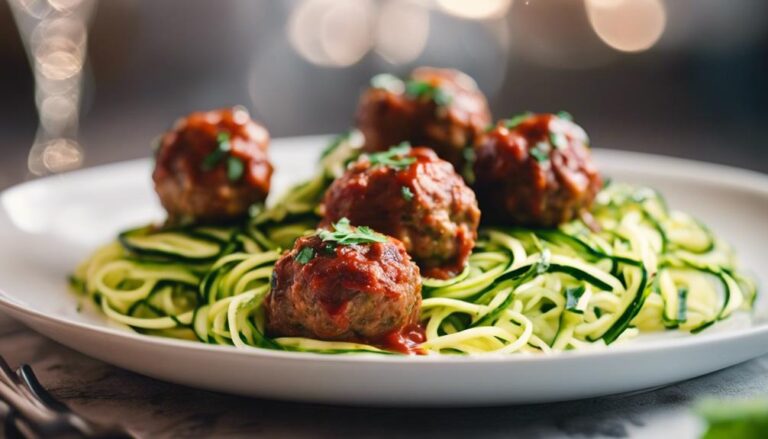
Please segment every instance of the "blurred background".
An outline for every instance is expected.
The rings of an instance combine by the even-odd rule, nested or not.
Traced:
[[[189,111],[241,104],[268,127],[274,137],[341,132],[351,125],[358,95],[373,74],[384,71],[404,75],[416,65],[455,67],[472,75],[487,94],[496,119],[527,110],[547,112],[567,109],[588,132],[595,147],[645,151],[735,165],[768,173],[768,3],[764,0],[231,0],[169,0],[154,2],[134,0],[5,0],[0,7],[0,188],[34,177],[112,161],[149,156],[152,139]]]

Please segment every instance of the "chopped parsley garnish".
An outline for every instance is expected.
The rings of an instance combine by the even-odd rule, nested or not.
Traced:
[[[220,132],[217,136],[217,148],[202,160],[201,168],[205,171],[210,171],[220,164],[226,159],[227,176],[230,181],[234,182],[241,179],[245,170],[245,165],[241,159],[230,154],[231,149],[230,134],[227,132]]]
[[[406,201],[410,201],[413,199],[414,195],[410,188],[406,186],[402,186],[401,189],[401,194],[404,200]]]
[[[299,263],[303,265],[308,263],[312,259],[314,258],[315,254],[315,250],[310,247],[304,247],[296,254],[294,259]]]
[[[565,119],[571,121],[573,120],[573,117],[569,112],[565,111],[560,111],[556,113],[556,116],[562,119]]]
[[[450,104],[452,97],[442,88],[425,81],[415,80],[411,80],[406,83],[405,88],[406,94],[412,97],[431,99],[439,106],[445,106]]]
[[[217,147],[207,156],[203,159],[202,166],[203,170],[209,171],[220,163],[231,149],[230,136],[228,132],[220,132],[217,136]]]
[[[230,156],[227,162],[227,175],[229,180],[234,182],[240,180],[244,174],[245,166],[242,160],[238,157]]]
[[[403,170],[415,162],[416,158],[407,155],[412,148],[408,142],[405,142],[393,147],[386,151],[367,155],[371,165],[376,166],[376,165],[385,166],[398,170]]]
[[[568,311],[581,314],[583,311],[577,308],[579,300],[583,295],[586,289],[583,285],[577,286],[579,287],[566,288],[566,304],[565,309]]]
[[[549,161],[549,155],[547,150],[549,149],[547,143],[541,142],[536,145],[530,150],[530,154],[537,162],[542,163]]]
[[[462,171],[462,175],[467,183],[471,184],[475,182],[476,176],[474,170],[474,166],[476,162],[476,154],[474,149],[471,145],[464,148],[462,153],[464,160],[464,165]]]
[[[550,132],[549,137],[550,143],[556,148],[561,149],[567,147],[567,140],[563,134],[561,133]]]
[[[535,266],[535,271],[538,276],[545,273],[550,269],[551,253],[548,248],[541,248],[540,253],[541,251],[541,259]],[[536,244],[537,246],[541,246],[541,244],[537,239]]]
[[[372,77],[370,81],[370,85],[374,88],[381,89],[397,94],[401,93],[405,90],[405,86],[402,80],[393,75],[385,73],[381,73],[383,74],[378,74]]]
[[[490,124],[486,126],[484,130],[486,133],[490,133],[492,131],[496,128],[496,124]]]
[[[504,126],[509,129],[513,129],[515,128],[534,114],[531,112],[527,111],[516,115],[511,118],[502,121]]]
[[[332,225],[334,231],[324,230],[319,230],[318,235],[323,241],[330,242],[334,242],[340,245],[364,244],[373,243],[382,243],[388,241],[384,235],[380,234],[365,226],[361,226],[354,228],[350,225],[349,219],[345,218],[341,218],[338,222]]]
[[[207,156],[203,160],[201,166],[204,171],[210,171],[221,163],[227,158],[226,164],[227,166],[227,175],[230,181],[236,181],[242,178],[245,167],[243,162],[239,158],[229,155],[231,149],[230,134],[227,132],[220,132],[217,136],[217,147]]]

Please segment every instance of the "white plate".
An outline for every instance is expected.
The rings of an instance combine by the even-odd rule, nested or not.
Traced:
[[[744,319],[726,322],[694,337],[671,332],[645,337],[606,349],[550,355],[524,355],[472,357],[433,357],[330,356],[251,349],[247,350],[139,335],[111,327],[98,313],[78,310],[78,300],[66,287],[66,275],[97,245],[112,239],[119,229],[162,218],[151,188],[148,161],[135,161],[90,169],[22,184],[1,194],[0,203],[0,309],[48,337],[88,355],[152,377],[196,387],[260,397],[349,404],[420,405],[472,405],[540,402],[572,399],[639,390],[692,378],[768,353],[768,324],[751,325]],[[735,245],[746,268],[753,270],[766,286],[766,271],[758,272],[767,263],[768,177],[746,171],[663,157],[611,151],[595,152],[605,174],[619,180],[649,185],[661,190],[673,206],[695,214]],[[319,147],[325,143],[325,137],[275,139],[270,150],[277,168],[275,186],[279,189],[310,174]]]

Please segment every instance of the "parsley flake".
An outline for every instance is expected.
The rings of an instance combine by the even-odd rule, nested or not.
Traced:
[[[217,147],[209,155],[204,158],[201,166],[204,171],[210,171],[220,163],[221,163],[231,148],[230,138],[230,134],[226,132],[220,132],[217,136]]]
[[[549,270],[551,262],[551,251],[547,248],[541,248],[541,259],[536,263],[535,267],[535,271],[536,275],[541,275],[545,273]],[[537,246],[541,246],[541,243],[537,242]]]
[[[410,201],[413,199],[414,195],[412,191],[406,186],[402,186],[401,189],[401,194],[404,200],[406,201]]]
[[[201,166],[204,171],[210,171],[220,163],[223,159],[226,154],[226,152],[218,148],[217,148],[207,156],[204,159]]]
[[[334,242],[340,245],[364,244],[373,243],[382,243],[387,241],[386,236],[380,234],[365,226],[361,226],[353,228],[350,224],[349,218],[341,218],[338,222],[332,225],[334,231],[326,230],[322,230],[318,231],[318,235],[324,242]]]
[[[570,288],[566,288],[566,304],[565,309],[568,311],[580,314],[584,312],[578,308],[578,303],[581,298],[586,290],[584,286],[580,285],[581,286]]]
[[[567,145],[567,140],[563,134],[561,133],[549,132],[549,138],[550,142],[554,147],[558,149],[564,149]]]
[[[370,83],[371,87],[388,91],[394,93],[398,94],[402,93],[405,89],[405,85],[402,80],[391,74],[382,73],[376,75],[371,78]]]
[[[475,151],[472,146],[468,146],[464,148],[462,153],[464,160],[464,165],[462,171],[462,175],[467,183],[471,184],[475,182],[476,176],[474,170],[474,166],[477,160]]]
[[[411,147],[408,142],[402,142],[402,143],[389,149],[388,151],[381,152],[368,155],[368,159],[373,166],[379,165],[389,167],[397,170],[401,170],[405,169],[412,164],[416,162],[416,158],[407,155],[410,151]]]
[[[571,121],[573,120],[573,116],[568,112],[566,111],[560,111],[556,113],[556,116],[562,119],[568,120]]]
[[[445,106],[449,105],[452,99],[451,95],[441,88],[436,88],[434,92],[433,99],[435,103],[439,106]]]
[[[227,175],[229,180],[233,182],[240,180],[244,174],[245,166],[242,160],[233,156],[229,156],[227,162]]]
[[[452,96],[442,88],[425,81],[415,80],[409,80],[405,86],[405,93],[411,97],[420,98],[431,99],[439,106],[445,106],[449,105],[452,99]]]
[[[310,247],[304,247],[295,255],[294,259],[299,263],[303,265],[307,264],[310,260],[314,258],[315,254],[315,250]]]
[[[536,161],[540,163],[544,163],[549,160],[548,147],[544,142],[540,142],[531,149],[529,153]]]
[[[509,129],[513,129],[515,128],[527,119],[533,115],[533,112],[527,111],[516,115],[509,119],[503,120],[502,122],[505,127]]]

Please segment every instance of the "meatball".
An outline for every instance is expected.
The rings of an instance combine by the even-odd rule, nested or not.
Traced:
[[[542,227],[554,227],[575,218],[583,210],[589,208],[602,185],[602,181],[592,161],[588,137],[583,129],[570,120],[570,114],[525,114],[501,121],[475,146],[475,188],[485,219],[498,223]]]
[[[370,152],[383,151],[403,141],[427,146],[435,150],[440,157],[450,162],[461,172],[464,170],[466,150],[492,121],[486,98],[471,77],[457,70],[422,67],[413,71],[405,83],[390,75],[380,75],[372,79],[372,87],[365,91],[360,99],[357,111],[357,126],[365,137],[365,149]]]
[[[327,240],[317,235],[299,238],[291,251],[285,253],[277,262],[273,271],[271,292],[266,301],[268,333],[272,336],[296,336],[335,341],[344,341],[368,343],[399,351],[411,351],[423,340],[413,336],[418,324],[421,301],[421,285],[419,269],[411,260],[400,241],[372,232],[376,240],[346,244]],[[347,230],[356,230],[345,223]]]
[[[403,242],[406,249],[419,265],[426,276],[444,279],[454,276],[464,268],[476,240],[480,215],[475,195],[449,163],[439,158],[430,148],[411,148],[406,145],[401,145],[386,152],[364,155],[328,188],[323,203],[324,218],[321,224],[328,224],[341,218],[347,218],[355,225],[367,225],[380,232],[395,237]]]
[[[228,222],[245,216],[251,205],[264,201],[268,195],[272,170],[267,154],[269,135],[264,127],[251,120],[246,110],[239,107],[203,112],[195,112],[179,120],[172,129],[161,137],[156,155],[156,163],[153,175],[156,191],[163,206],[167,211],[169,224],[208,223]]]

